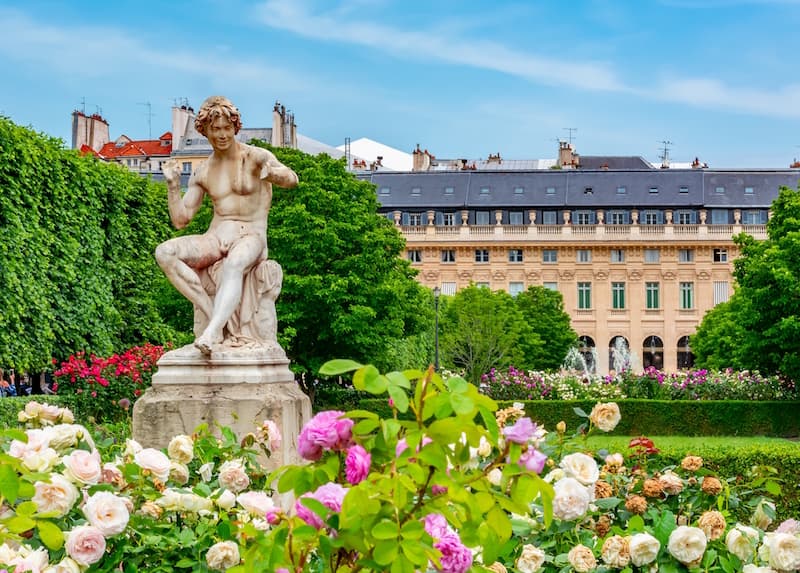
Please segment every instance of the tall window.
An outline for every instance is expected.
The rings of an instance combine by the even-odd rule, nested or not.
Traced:
[[[489,211],[476,211],[476,225],[490,225],[490,215]]]
[[[409,250],[408,253],[408,260],[413,263],[421,263],[422,261],[422,257],[421,250]]]
[[[455,250],[446,249],[441,251],[441,262],[446,263],[455,263]]]
[[[192,163],[190,162],[183,162],[182,165],[182,171],[184,174],[188,174],[192,172]]]
[[[694,282],[680,282],[680,309],[694,309]]]
[[[591,282],[577,282],[578,296],[578,309],[591,309]]]
[[[660,212],[651,210],[648,210],[643,213],[643,224],[648,225],[656,225],[661,223],[660,218]]]
[[[455,214],[453,213],[444,213],[443,216],[443,225],[446,226],[454,226],[455,224]]]
[[[610,257],[612,263],[621,263],[625,261],[625,251],[622,249],[612,249]]]
[[[659,294],[660,286],[659,282],[645,282],[646,294],[646,309],[659,309]]]
[[[446,295],[456,295],[456,282],[441,282],[441,294]]]
[[[623,211],[610,211],[609,213],[608,220],[609,224],[616,225],[623,225],[628,223],[627,212]]]
[[[557,263],[557,250],[553,249],[545,249],[542,253],[543,257],[542,259],[544,263]]]
[[[714,299],[714,304],[716,305],[729,300],[729,285],[728,281],[713,281]]]
[[[523,249],[509,249],[508,254],[508,258],[509,262],[523,262]]]
[[[557,213],[554,211],[543,211],[542,216],[542,221],[544,225],[557,225]]]
[[[694,249],[679,249],[679,262],[684,263],[688,263],[693,262],[694,258]]]
[[[612,282],[612,309],[625,309],[625,282]]]
[[[574,217],[574,223],[577,225],[588,225],[592,223],[592,213],[589,211],[585,211],[576,211]]]
[[[723,263],[728,261],[728,256],[727,249],[715,248],[713,251],[713,261],[717,263]]]
[[[513,211],[509,213],[509,225],[523,225],[523,213],[521,212]]]
[[[656,248],[657,249],[644,249],[644,263],[658,263],[660,260],[660,250]]]
[[[587,263],[591,262],[592,258],[592,253],[590,249],[577,249],[577,262],[582,263]]]
[[[489,251],[486,249],[475,249],[475,262],[482,263],[489,262]]]
[[[729,223],[728,212],[726,209],[711,209],[711,224],[716,225],[725,225]]]
[[[418,226],[422,225],[422,213],[408,213],[408,224],[411,226]]]
[[[681,210],[677,212],[677,223],[682,225],[695,224],[694,212],[689,210]]]
[[[509,282],[509,292],[512,296],[516,296],[524,291],[524,282]]]
[[[546,281],[544,282],[543,283],[543,287],[549,290],[556,291],[558,291],[558,283],[556,282],[550,282]]]
[[[683,336],[678,340],[677,347],[677,362],[678,368],[682,369],[691,368],[694,364],[694,357],[689,344],[689,336]]]

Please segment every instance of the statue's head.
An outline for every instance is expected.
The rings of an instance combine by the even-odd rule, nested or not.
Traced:
[[[206,135],[206,128],[212,121],[218,117],[224,117],[230,121],[234,126],[235,133],[238,133],[241,128],[241,119],[239,110],[233,104],[229,99],[223,96],[211,96],[204,101],[199,110],[194,122],[195,128],[200,135]]]

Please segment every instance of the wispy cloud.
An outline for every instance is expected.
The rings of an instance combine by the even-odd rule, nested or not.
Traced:
[[[498,72],[537,83],[594,92],[620,93],[657,101],[663,101],[710,109],[720,109],[764,116],[800,118],[800,86],[793,84],[767,89],[758,89],[729,85],[720,79],[671,76],[659,78],[657,69],[654,78],[639,79],[640,85],[625,81],[612,63],[550,58],[506,46],[500,43],[462,35],[457,25],[437,29],[411,30],[364,19],[351,11],[349,4],[324,4],[324,8],[312,8],[306,0],[267,0],[256,8],[257,18],[267,26],[288,31],[302,37],[361,46],[389,54],[396,58],[443,62]],[[722,0],[663,0],[699,7],[706,5],[719,5]],[[733,0],[747,3],[799,4],[800,0]]]

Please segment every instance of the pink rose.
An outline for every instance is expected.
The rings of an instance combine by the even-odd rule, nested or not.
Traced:
[[[98,451],[90,452],[83,450],[74,450],[72,453],[64,457],[62,461],[65,467],[65,475],[73,481],[86,485],[94,485],[98,483],[102,475],[101,459]]]
[[[434,540],[439,539],[447,535],[453,533],[449,526],[446,519],[443,515],[436,513],[427,514],[423,519],[424,529]]]
[[[144,470],[149,470],[160,482],[166,482],[169,478],[171,464],[167,455],[160,451],[153,448],[145,448],[134,454],[134,460],[136,464]]]
[[[106,547],[106,542],[104,537],[100,530],[93,526],[89,525],[85,525],[76,527],[67,533],[65,548],[68,555],[80,565],[87,566],[97,562],[103,557]]]
[[[270,452],[275,452],[280,449],[282,438],[280,430],[275,422],[271,420],[265,420],[258,432],[258,437],[261,442],[265,443]]]
[[[86,502],[83,508],[84,514],[91,525],[95,527],[105,536],[110,536],[118,534],[124,531],[130,518],[129,509],[125,498],[119,497],[113,493],[106,491],[100,491],[91,496]]]
[[[537,428],[536,424],[528,417],[524,417],[517,420],[513,426],[503,428],[503,434],[508,441],[520,444],[526,444],[536,434]]]
[[[304,494],[295,503],[295,510],[298,516],[308,524],[320,530],[325,524],[319,515],[302,503],[302,499],[308,497],[316,500],[329,509],[338,513],[341,509],[343,500],[348,490],[338,483],[326,483],[313,492]]]
[[[440,563],[442,573],[464,573],[471,568],[473,561],[472,551],[461,543],[460,539],[456,533],[449,533],[434,543],[434,547],[441,552]]]
[[[265,517],[268,511],[274,509],[274,503],[267,493],[260,491],[248,491],[237,496],[236,500],[244,509],[254,516],[259,517]]]
[[[331,450],[340,451],[345,450],[350,444],[352,440],[352,428],[354,423],[352,419],[342,417],[345,412],[337,411],[324,411],[319,413],[310,420],[302,430],[298,438],[298,453],[305,459],[312,461],[318,461],[322,456],[323,452]]]
[[[347,481],[354,485],[359,483],[365,479],[369,473],[371,462],[371,455],[360,445],[355,445],[348,450],[345,462],[345,472]]]
[[[547,459],[546,455],[533,448],[529,448],[524,452],[523,452],[518,461],[518,465],[528,470],[539,474],[543,471],[545,463]]]
[[[247,474],[242,460],[232,460],[224,462],[220,467],[219,474],[219,482],[220,486],[233,492],[238,493],[246,489],[250,485],[250,480]]]

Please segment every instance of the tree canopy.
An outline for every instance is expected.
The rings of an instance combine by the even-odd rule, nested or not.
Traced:
[[[768,240],[758,241],[745,233],[734,238],[742,253],[734,263],[737,288],[729,302],[716,307],[706,314],[691,343],[698,365],[713,367],[730,366],[739,369],[752,369],[767,373],[779,373],[795,380],[800,380],[800,191],[783,187],[772,206],[772,215],[767,226]]]
[[[77,351],[106,354],[144,340],[162,341],[170,335],[158,312],[152,296],[154,282],[160,274],[152,255],[155,246],[169,235],[164,187],[142,178],[117,165],[108,164],[63,148],[61,140],[45,136],[0,117],[0,292],[0,365],[26,371],[43,371],[54,357],[60,360]]]

